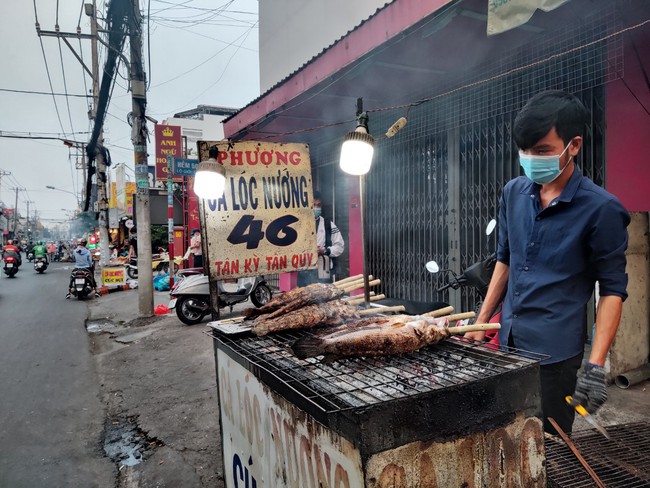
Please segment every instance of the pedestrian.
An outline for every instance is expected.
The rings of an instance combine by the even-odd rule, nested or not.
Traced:
[[[500,200],[497,263],[477,322],[487,322],[504,296],[499,343],[548,356],[541,363],[541,393],[544,427],[547,432],[556,433],[547,419],[551,416],[565,432],[571,432],[575,411],[565,403],[565,396],[573,394],[573,404],[581,403],[590,413],[595,412],[607,399],[604,362],[619,325],[623,301],[627,296],[626,260],[628,213],[617,198],[583,176],[575,161],[583,142],[583,131],[590,115],[576,96],[559,91],[545,91],[531,98],[515,119],[513,130],[515,141],[520,150],[520,163],[525,175],[506,183]],[[586,307],[595,287],[595,282],[599,283],[600,296],[594,335],[587,363],[580,377],[576,376],[583,360],[586,332]],[[482,341],[485,333],[473,332],[465,336]]]
[[[202,268],[203,266],[202,246],[200,229],[196,228],[192,230],[192,235],[190,243],[190,249],[193,256],[193,267]]]
[[[128,251],[127,258],[126,262],[129,263],[133,258],[133,260],[137,259],[137,232],[135,228],[132,228],[128,243]]]
[[[53,263],[56,252],[56,247],[52,241],[49,241],[47,245],[47,249],[48,259],[49,263]]]
[[[298,277],[298,286],[306,286],[314,282],[331,283],[333,275],[336,273],[336,260],[343,252],[345,248],[344,240],[337,226],[330,220],[322,216],[322,207],[321,196],[319,192],[315,191],[313,198],[314,211],[316,231],[316,240],[318,256],[316,270],[307,270],[299,272]]]

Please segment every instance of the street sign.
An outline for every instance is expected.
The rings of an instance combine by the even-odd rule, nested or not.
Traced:
[[[200,162],[196,159],[180,158],[173,158],[173,174],[177,176],[194,176],[196,172],[196,168]]]
[[[127,229],[130,229],[134,227],[134,223],[133,220],[129,219],[125,221],[125,224],[124,224]]]

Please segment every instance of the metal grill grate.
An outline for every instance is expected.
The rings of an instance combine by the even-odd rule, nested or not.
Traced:
[[[375,358],[351,358],[329,363],[324,363],[315,358],[301,360],[295,357],[288,347],[296,340],[310,333],[302,331],[281,333],[263,337],[235,337],[225,336],[213,331],[213,337],[257,367],[269,373],[276,379],[276,391],[281,394],[289,393],[309,402],[323,412],[332,413],[354,408],[370,406],[393,400],[405,398],[452,386],[457,386],[522,368],[541,360],[539,355],[504,347],[499,349],[454,338],[409,354],[398,356]]]
[[[650,487],[650,423],[641,422],[607,427],[611,440],[607,439],[598,432],[591,430],[575,432],[570,437],[585,459],[608,488],[627,488]],[[567,446],[560,440],[554,437],[547,437],[546,446],[548,482],[550,487],[559,488],[589,488],[594,486],[594,482]]]

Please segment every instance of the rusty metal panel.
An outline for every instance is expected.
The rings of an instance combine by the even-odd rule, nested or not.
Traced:
[[[219,200],[208,200],[199,206],[205,226],[204,232],[205,240],[204,246],[211,280],[281,273],[316,268],[317,258],[315,221],[313,212],[311,167],[308,145],[293,143],[286,144],[248,141],[235,143],[207,141],[198,141],[200,160],[207,160],[209,147],[215,145],[220,149],[218,159],[226,171],[226,184],[224,194]]]
[[[433,488],[456,487],[479,488],[516,487],[541,488],[546,486],[544,441],[542,422],[537,418],[518,415],[512,422],[501,428],[473,434],[447,442],[417,442],[373,455],[365,465],[365,487],[370,488]]]
[[[363,478],[360,453],[351,442],[323,426],[301,410],[295,407],[264,385],[252,374],[221,350],[217,350],[217,366],[222,442],[226,486],[230,488],[244,487],[271,488],[303,488],[312,487],[355,488],[363,486]]]

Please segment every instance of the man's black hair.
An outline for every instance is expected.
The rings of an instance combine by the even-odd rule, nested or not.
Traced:
[[[313,199],[316,200],[316,199],[321,200],[321,195],[319,191],[314,191],[313,194]]]
[[[566,145],[575,137],[583,135],[584,125],[588,122],[589,114],[580,100],[573,95],[559,90],[550,90],[539,93],[530,99],[517,116],[514,123],[513,132],[514,139],[518,147],[523,150],[531,148],[548,133],[553,127]]]

